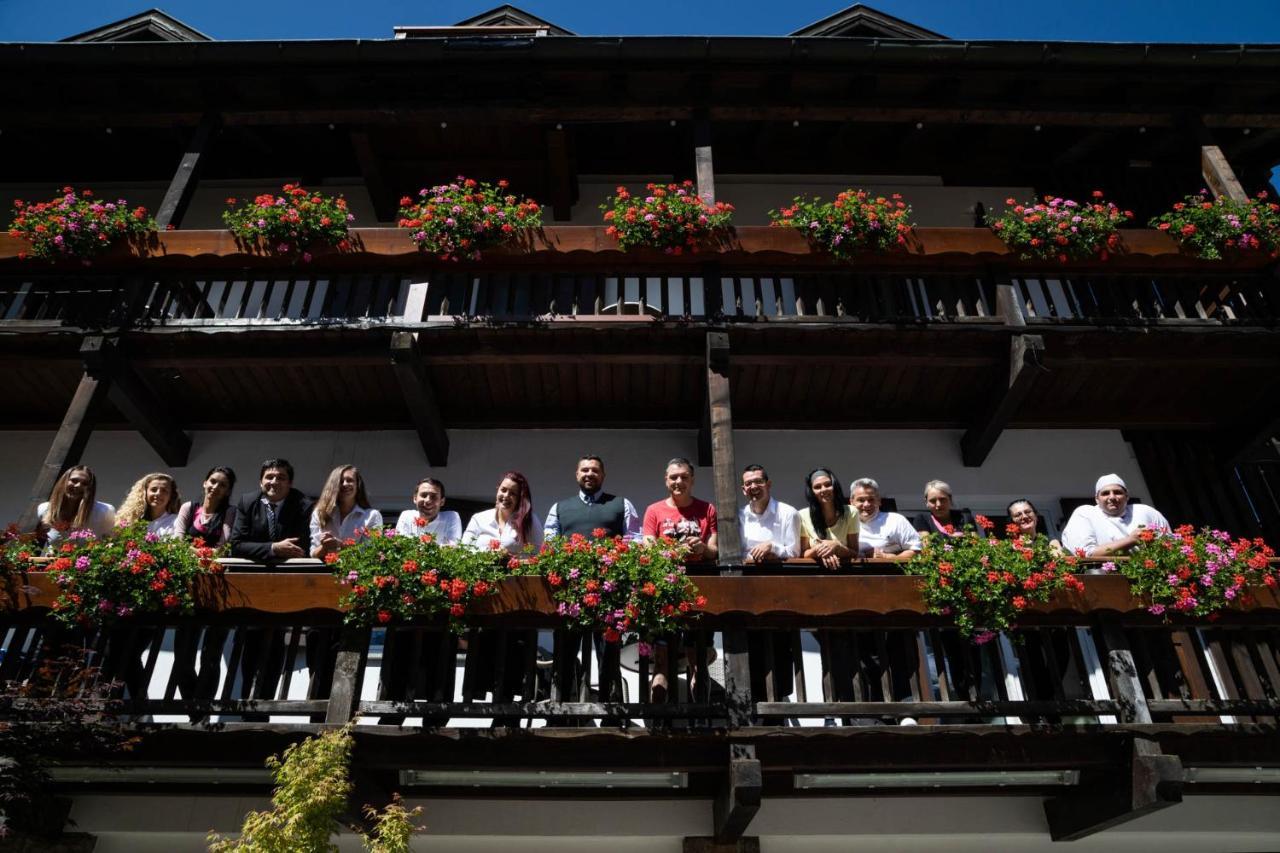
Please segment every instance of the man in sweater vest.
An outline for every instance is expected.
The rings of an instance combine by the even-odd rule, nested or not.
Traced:
[[[575,476],[579,489],[578,495],[559,501],[551,507],[544,524],[544,538],[556,536],[569,537],[576,533],[591,539],[594,530],[605,530],[607,536],[622,536],[631,542],[640,538],[640,518],[630,500],[603,492],[605,475],[603,463],[599,456],[585,455],[578,459]]]

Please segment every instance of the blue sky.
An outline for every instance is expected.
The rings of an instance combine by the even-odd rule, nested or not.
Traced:
[[[1280,43],[1280,0],[1237,0],[1227,5],[1207,0],[1074,0],[1070,2],[1027,2],[1023,0],[878,0],[870,5],[955,38],[1044,39],[1115,41],[1199,41]],[[403,0],[141,0],[0,0],[0,41],[55,40],[141,11],[153,3],[190,25],[220,39],[297,38],[390,38],[393,26],[408,24],[450,24],[500,4],[491,0],[418,2]],[[575,0],[530,0],[513,4],[581,34],[705,34],[738,35],[785,34],[843,8],[843,0],[787,0],[769,3],[747,0],[650,0],[628,3]]]

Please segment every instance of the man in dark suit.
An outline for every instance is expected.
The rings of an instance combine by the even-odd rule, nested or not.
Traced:
[[[292,558],[305,557],[310,553],[309,526],[313,505],[302,493],[292,488],[294,469],[285,459],[268,459],[261,467],[259,492],[246,494],[240,500],[231,539],[231,556],[263,563],[275,563]]]

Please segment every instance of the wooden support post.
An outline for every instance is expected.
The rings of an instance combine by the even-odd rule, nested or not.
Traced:
[[[384,177],[380,163],[375,153],[367,129],[351,130],[349,136],[364,182],[374,207],[375,214],[379,222],[394,222],[397,217],[398,207],[397,200],[390,191]]]
[[[1122,724],[1151,724],[1152,720],[1128,641],[1119,625],[1109,619],[1101,619],[1096,626],[1097,634],[1101,638],[1107,653],[1106,661],[1108,680],[1114,700],[1121,706],[1118,721]]]
[[[1006,272],[1000,270],[990,269],[987,273],[989,280],[994,282],[996,290],[996,308],[997,316],[1009,327],[1025,327],[1027,324],[1022,302],[1017,289]]]
[[[47,500],[57,479],[66,470],[80,461],[93,429],[95,412],[108,391],[109,382],[86,374],[82,377],[31,489],[26,508],[19,521],[19,528],[24,531],[33,530],[37,523],[36,511],[39,504]]]
[[[1041,369],[1040,365],[1044,350],[1043,338],[1038,335],[1016,335],[1011,339],[1008,381],[1000,390],[981,419],[964,434],[961,440],[962,463],[967,467],[980,467],[995,445],[1003,430],[1016,414],[1019,407],[1030,391]]]
[[[736,842],[744,836],[747,827],[760,808],[762,788],[762,769],[753,745],[737,745],[732,747],[727,775],[722,782],[713,804],[714,839],[719,843]]]
[[[1111,771],[1083,774],[1077,793],[1050,798],[1045,801],[1044,808],[1051,836],[1054,841],[1071,841],[1108,829],[1181,802],[1183,785],[1183,768],[1178,756],[1163,754],[1156,742],[1141,738],[1134,738],[1128,760],[1128,765],[1122,773]]]
[[[741,564],[743,554],[738,526],[737,506],[739,490],[734,453],[729,378],[729,340],[727,332],[708,332],[706,339],[706,368],[709,430],[714,472],[715,500],[718,518],[717,546],[720,566],[736,566]]]
[[[119,351],[119,340],[113,337],[91,336],[85,338],[80,351],[87,375],[109,380],[108,394],[111,401],[146,440],[167,465],[173,467],[185,467],[191,447],[191,439],[182,429],[179,423],[145,383]]]
[[[196,127],[156,214],[156,222],[160,231],[179,227],[195,191],[201,167],[206,158],[211,139],[220,122],[220,116],[215,113],[206,113]]]
[[[407,408],[429,463],[434,466],[447,466],[449,441],[432,383],[419,349],[416,334],[408,332],[397,332],[392,335],[391,352],[396,376]]]
[[[344,725],[356,715],[359,706],[363,668],[372,632],[368,627],[347,626],[342,629],[337,652],[325,719],[325,723],[331,725]]]
[[[1201,164],[1202,174],[1209,188],[1215,195],[1228,197],[1236,202],[1244,202],[1248,200],[1248,196],[1219,146],[1215,144],[1203,144],[1201,148]]]
[[[716,196],[711,139],[711,124],[707,113],[701,112],[695,117],[694,126],[695,158],[695,172],[698,196],[707,204],[715,204]]]
[[[576,199],[577,180],[572,165],[567,132],[562,129],[547,130],[546,139],[548,172],[547,179],[552,210],[554,220],[563,222],[571,219],[572,206]]]

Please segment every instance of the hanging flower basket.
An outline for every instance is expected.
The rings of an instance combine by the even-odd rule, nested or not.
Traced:
[[[400,228],[410,229],[410,237],[421,251],[437,256],[441,260],[479,260],[483,251],[518,241],[530,230],[541,227],[541,206],[531,199],[518,200],[517,196],[507,193],[508,181],[500,180],[495,185],[459,176],[454,182],[419,190],[416,199],[408,196],[401,197],[398,224]]]
[[[1025,260],[1055,260],[1061,262],[1093,259],[1104,260],[1120,246],[1118,227],[1133,217],[1132,213],[1104,200],[1102,191],[1093,191],[1091,202],[1086,203],[1045,195],[1043,202],[1019,203],[1013,198],[1006,199],[1007,209],[998,216],[987,217],[987,223],[997,236]]]
[[[824,251],[838,259],[846,260],[861,252],[885,252],[904,246],[913,226],[910,221],[911,209],[897,193],[889,197],[873,196],[864,190],[848,189],[838,194],[833,202],[823,202],[820,198],[806,199],[797,196],[790,207],[769,211],[772,226],[793,228],[804,233],[811,245]]]
[[[285,184],[280,195],[262,194],[249,201],[239,202],[234,196],[225,200],[230,209],[223,212],[223,222],[237,238],[268,253],[295,257],[305,262],[312,259],[311,248],[317,246],[331,247],[343,251],[349,250],[348,227],[355,217],[349,212],[346,200],[341,196],[329,196],[292,184]]]
[[[679,184],[660,185],[651,183],[646,185],[646,196],[634,196],[623,186],[616,187],[616,194],[600,206],[608,235],[614,239],[624,252],[634,248],[651,248],[670,254],[696,253],[721,230],[729,227],[734,209],[732,205],[722,202],[709,205],[697,195],[692,180]]]
[[[124,199],[102,202],[95,199],[90,189],[78,191],[69,186],[62,188],[62,195],[47,202],[34,203],[14,199],[9,235],[29,241],[32,250],[18,255],[44,260],[70,259],[88,263],[121,239],[138,239],[155,232],[157,228],[155,220],[143,206],[130,208]]]

